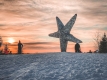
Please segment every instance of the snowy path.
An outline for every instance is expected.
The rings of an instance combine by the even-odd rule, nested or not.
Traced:
[[[90,54],[74,53],[76,54],[70,53],[52,53],[50,54],[34,54],[16,55],[0,55],[0,80],[107,80],[107,54]]]

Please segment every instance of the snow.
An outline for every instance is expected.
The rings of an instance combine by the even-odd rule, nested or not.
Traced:
[[[94,54],[86,53],[88,54],[82,53],[66,53],[65,52],[61,53],[39,54],[30,54],[12,55],[0,55],[0,80],[107,80],[107,54]]]

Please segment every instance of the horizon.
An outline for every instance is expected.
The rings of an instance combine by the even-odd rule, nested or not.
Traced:
[[[48,36],[48,34],[58,31],[57,30],[56,16],[58,16],[64,24],[64,25],[76,14],[77,14],[77,18],[73,27],[70,33],[72,34],[79,39],[84,43],[80,43],[82,53],[83,52],[87,52],[90,50],[95,51],[96,49],[94,45],[93,38],[97,32],[101,33],[102,36],[105,31],[106,34],[107,28],[107,21],[106,23],[107,17],[107,9],[106,11],[107,5],[107,1],[105,0],[81,0],[77,0],[73,1],[69,0],[61,0],[63,1],[57,0],[52,1],[44,0],[22,0],[16,1],[18,0],[1,0],[0,3],[0,37],[1,35],[3,40],[3,44],[2,49],[4,46],[4,44],[8,44],[10,51],[12,51],[12,53],[16,53],[17,51],[17,44],[20,39],[24,46],[23,48],[23,52],[26,53],[32,53],[51,52],[60,52],[60,42],[58,38],[53,38]],[[74,49],[75,43],[71,42],[68,42],[67,52],[74,52]]]

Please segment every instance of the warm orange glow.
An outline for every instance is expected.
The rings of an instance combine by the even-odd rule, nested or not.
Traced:
[[[48,35],[57,31],[58,29],[56,20],[56,16],[60,18],[64,25],[75,15],[73,14],[77,14],[77,18],[74,25],[73,26],[70,33],[77,38],[81,40],[82,40],[83,43],[80,44],[82,53],[83,52],[88,52],[89,50],[94,51],[98,49],[95,46],[94,39],[97,31],[98,32],[101,34],[101,39],[105,31],[107,36],[107,21],[106,23],[107,17],[105,17],[107,13],[106,8],[104,5],[106,5],[106,3],[105,1],[97,0],[97,5],[96,2],[93,0],[61,0],[63,1],[57,0],[43,0],[42,2],[39,0],[30,0],[32,1],[26,0],[0,0],[0,36],[1,36],[3,41],[2,42],[1,50],[5,48],[3,47],[7,44],[10,52],[11,50],[13,54],[14,53],[17,53],[18,49],[18,45],[19,41],[20,40],[23,45],[22,52],[25,53],[32,53],[51,52],[60,52],[60,42],[58,38],[50,37]],[[75,48],[75,43],[69,41],[67,47],[67,52],[75,52],[74,46]],[[35,6],[34,2],[35,3],[39,4]],[[14,5],[10,4],[13,3]],[[94,6],[89,6],[92,5]],[[63,7],[58,7],[61,6]]]
[[[8,42],[12,44],[13,43],[16,41],[12,38],[8,38]]]

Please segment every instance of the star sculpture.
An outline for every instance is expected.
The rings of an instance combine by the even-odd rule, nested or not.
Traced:
[[[65,26],[63,24],[59,18],[57,16],[56,18],[58,30],[59,31],[52,33],[48,35],[52,37],[60,38],[60,44],[61,52],[66,52],[67,45],[68,41],[71,41],[77,43],[82,43],[82,41],[78,39],[71,34],[70,33],[71,29],[73,26],[75,22],[77,15],[76,13],[68,22]]]

